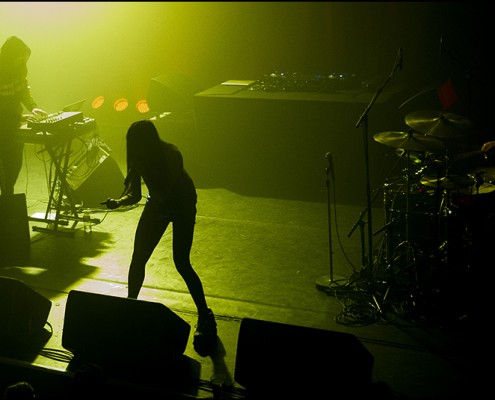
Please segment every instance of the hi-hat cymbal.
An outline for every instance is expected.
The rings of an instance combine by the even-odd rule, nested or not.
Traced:
[[[478,185],[474,185],[464,188],[459,189],[459,194],[474,195],[480,195],[487,194],[495,192],[495,185],[490,183],[482,183],[481,185],[477,186]]]
[[[466,188],[472,186],[475,182],[473,178],[467,175],[452,175],[439,178],[435,177],[429,177],[425,176],[420,180],[421,184],[431,187],[441,187],[439,188],[450,190],[462,188]]]
[[[444,148],[444,142],[429,136],[412,132],[382,132],[374,135],[374,140],[382,144],[395,148],[413,151],[427,151],[440,150]]]
[[[489,166],[491,167],[479,167],[473,170],[471,173],[473,176],[481,178],[485,183],[490,183],[494,184],[495,182],[495,167]]]
[[[472,123],[467,119],[452,113],[433,111],[418,111],[408,114],[405,118],[405,122],[410,128],[427,135],[442,138],[457,138],[465,136],[472,127]]]

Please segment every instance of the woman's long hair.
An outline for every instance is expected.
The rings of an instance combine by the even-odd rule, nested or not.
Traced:
[[[128,170],[135,168],[139,171],[141,175],[145,175],[151,171],[162,171],[165,166],[165,162],[163,156],[163,150],[162,141],[154,124],[148,120],[141,120],[132,123],[127,132],[126,140],[127,144],[126,148],[127,154],[127,166]]]
[[[29,58],[31,54],[31,50],[22,40],[15,36],[11,36],[5,41],[0,50],[0,74],[4,76],[4,78],[10,79],[9,77],[14,74],[14,75],[27,76],[27,64],[18,65],[17,60],[21,57]]]
[[[0,50],[0,58],[7,60],[13,60],[20,56],[30,56],[31,50],[26,44],[26,43],[19,38],[15,36],[10,36],[12,37],[7,38]]]

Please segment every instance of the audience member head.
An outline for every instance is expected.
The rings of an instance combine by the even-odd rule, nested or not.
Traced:
[[[19,381],[7,387],[4,393],[4,400],[29,400],[36,399],[35,391],[32,385],[25,381]]]

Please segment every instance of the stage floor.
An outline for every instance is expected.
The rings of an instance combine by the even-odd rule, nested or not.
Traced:
[[[202,280],[209,305],[215,313],[218,326],[218,347],[212,355],[202,357],[194,351],[192,341],[197,315],[188,291],[173,265],[171,250],[172,226],[166,233],[148,264],[145,281],[138,300],[161,303],[190,325],[191,330],[183,356],[187,367],[180,370],[185,381],[154,378],[150,381],[135,383],[184,398],[212,396],[219,387],[224,387],[224,398],[245,398],[250,392],[235,380],[236,369],[238,342],[242,321],[249,319],[344,333],[356,338],[373,357],[372,378],[373,388],[381,393],[381,398],[425,399],[453,399],[462,394],[474,399],[484,384],[482,368],[478,363],[479,353],[486,349],[480,324],[464,307],[467,298],[455,286],[456,298],[442,299],[442,305],[407,301],[411,294],[404,290],[401,273],[411,276],[409,271],[394,271],[395,282],[378,260],[371,270],[364,268],[362,236],[366,237],[367,227],[349,233],[363,210],[356,206],[339,204],[331,206],[330,231],[327,204],[246,196],[221,188],[198,189],[197,224],[191,257],[192,263]],[[73,290],[125,298],[128,270],[135,228],[143,206],[142,202],[137,207],[112,211],[100,208],[90,208],[91,218],[99,220],[85,233],[82,221],[67,230],[61,227],[56,231],[35,228],[50,228],[50,224],[30,220],[30,254],[28,263],[13,263],[0,267],[0,277],[16,279],[51,301],[51,307],[45,327],[46,340],[36,348],[15,349],[6,340],[2,345],[3,386],[15,378],[27,376],[38,384],[40,399],[60,393],[55,383],[50,387],[47,379],[37,380],[28,370],[60,376],[72,376],[73,354],[62,346],[64,320],[69,293]],[[28,146],[26,152],[26,163],[16,188],[17,193],[25,193],[28,215],[46,211],[48,195],[44,172]],[[339,374],[351,376],[361,367],[359,358],[349,361],[345,347],[338,342],[312,343],[310,349],[321,348],[321,353],[312,355],[320,371],[342,369]],[[270,364],[274,370],[287,368],[287,359],[292,361],[291,370],[305,369],[296,355],[308,345],[286,336],[276,345],[294,358],[279,357],[275,351],[258,361]],[[373,209],[373,233],[384,226],[385,214],[381,204]],[[341,383],[329,373],[326,382],[316,382],[331,393]],[[386,244],[382,231],[373,236],[373,247],[378,250]],[[114,376],[120,385],[134,384],[131,379]],[[331,273],[337,283],[326,288],[324,283]],[[271,333],[261,330],[249,333],[259,337]],[[280,381],[273,386],[287,386],[293,383]]]

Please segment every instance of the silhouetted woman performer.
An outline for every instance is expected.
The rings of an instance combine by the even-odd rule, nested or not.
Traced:
[[[137,204],[141,199],[141,178],[149,190],[147,199],[135,233],[134,248],[128,276],[128,298],[137,298],[145,278],[145,266],[170,223],[173,223],[173,259],[177,270],[184,280],[195,303],[198,313],[198,322],[194,336],[194,347],[199,354],[211,351],[216,342],[217,329],[213,312],[208,308],[201,280],[191,265],[190,256],[195,224],[197,195],[194,183],[184,168],[182,154],[176,146],[161,140],[154,124],[147,119],[131,123],[126,135],[127,173],[123,195],[118,199],[107,199],[106,206],[110,209],[115,209],[121,206]]]
[[[21,125],[23,106],[32,113],[32,117],[39,118],[47,117],[47,113],[38,107],[33,98],[28,81],[28,74],[27,63],[31,54],[31,49],[19,38],[15,36],[10,36],[5,41],[0,49],[0,192],[4,195],[14,195],[14,188],[22,167],[24,145],[16,139]]]

